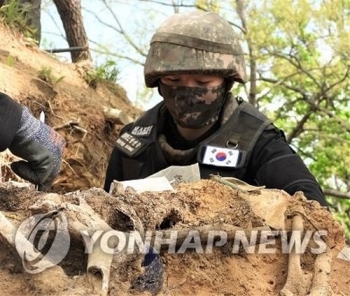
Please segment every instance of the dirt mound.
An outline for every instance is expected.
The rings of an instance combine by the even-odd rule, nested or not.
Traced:
[[[42,110],[46,116],[46,122],[64,136],[67,142],[62,170],[53,187],[54,191],[67,192],[79,189],[87,189],[94,186],[101,187],[103,183],[106,167],[116,136],[123,123],[110,117],[104,110],[117,109],[132,118],[138,115],[141,111],[130,103],[126,96],[125,90],[116,84],[106,82],[94,84],[91,88],[84,79],[84,76],[90,68],[88,64],[64,64],[45,52],[41,51],[35,46],[24,41],[20,35],[9,31],[0,25],[0,91],[6,93],[14,99],[29,107],[33,114],[38,118]],[[7,166],[2,166],[2,172],[3,180],[18,179]]]
[[[123,89],[113,84],[100,84],[90,87],[83,78],[87,65],[64,64],[26,41],[21,37],[0,26],[0,90],[29,107],[37,118],[42,110],[46,115],[46,122],[64,136],[67,142],[62,170],[53,187],[53,191],[62,195],[44,195],[27,188],[23,189],[3,183],[0,187],[0,210],[2,222],[18,226],[26,219],[37,213],[50,213],[51,217],[62,212],[67,216],[71,240],[69,252],[58,265],[37,274],[25,272],[17,253],[2,233],[0,237],[0,281],[2,289],[9,295],[95,295],[99,289],[101,272],[92,269],[92,279],[87,270],[89,263],[81,235],[76,231],[77,225],[93,225],[94,221],[120,231],[179,231],[180,245],[175,246],[176,254],[169,254],[166,248],[160,251],[165,270],[161,295],[277,295],[285,285],[288,271],[288,255],[283,248],[283,233],[278,233],[269,240],[273,252],[269,253],[259,245],[250,253],[243,247],[234,250],[234,239],[238,229],[248,239],[254,238],[251,230],[259,230],[256,239],[262,240],[262,231],[267,228],[279,231],[278,224],[286,222],[285,227],[290,230],[293,217],[302,218],[306,230],[327,230],[326,242],[333,255],[331,270],[316,268],[327,284],[327,275],[330,274],[330,290],[333,295],[347,295],[349,288],[349,263],[335,258],[344,244],[343,231],[327,212],[316,203],[300,202],[296,196],[292,199],[279,191],[255,191],[247,193],[212,181],[204,181],[189,184],[179,183],[175,192],[135,194],[131,192],[117,193],[113,197],[94,187],[101,188],[109,155],[118,132],[124,124],[112,118],[104,110],[114,108],[122,111],[133,119],[140,111],[130,104]],[[141,267],[141,255],[117,256],[113,259],[108,289],[110,295],[122,295],[131,293],[130,287],[134,284],[133,294],[141,294],[142,286],[135,285],[137,278],[145,271]],[[228,233],[228,243],[221,247],[213,247],[212,252],[206,252],[207,248],[196,243],[196,237],[185,243],[193,247],[183,252],[178,252],[191,229],[208,240],[208,229]],[[311,283],[317,257],[308,247],[301,258],[302,278],[293,279],[304,287]],[[2,154],[1,176],[3,182],[11,179],[18,180],[7,166],[13,156]],[[256,200],[266,200],[265,207],[256,212],[252,209],[260,204]],[[80,213],[77,207],[85,200],[88,205]],[[97,219],[81,219],[84,213]],[[283,202],[277,203],[276,195],[281,196]],[[44,241],[39,238],[36,243],[39,247]],[[221,244],[217,237],[212,243]],[[3,232],[5,224],[0,224]],[[97,216],[90,211],[89,206]]]
[[[123,231],[137,231],[141,233],[163,233],[163,238],[169,238],[171,233],[178,233],[177,239],[173,242],[175,253],[169,254],[168,244],[159,248],[164,266],[164,281],[159,295],[277,295],[286,284],[288,273],[292,276],[291,282],[297,283],[297,288],[304,285],[307,292],[313,282],[317,286],[317,274],[321,277],[322,291],[329,291],[324,294],[317,293],[312,295],[346,295],[348,291],[350,265],[346,262],[335,258],[344,245],[344,235],[342,229],[333,219],[330,214],[316,203],[311,203],[291,197],[280,191],[263,189],[255,192],[244,192],[210,180],[193,183],[179,183],[175,192],[154,193],[150,192],[138,194],[132,192],[116,193],[112,196],[97,188],[60,195],[54,194],[45,194],[4,184],[0,187],[1,211],[9,222],[17,226],[27,218],[34,214],[46,214],[58,209],[67,217],[71,240],[69,252],[59,264],[38,274],[30,274],[22,270],[21,263],[1,235],[0,243],[1,257],[0,283],[6,286],[9,294],[44,295],[94,295],[101,292],[101,277],[94,278],[97,267],[89,274],[90,255],[85,253],[82,236],[75,231],[79,222],[92,229],[99,225],[97,221],[102,217],[112,229]],[[288,224],[293,218],[293,213],[303,211],[304,232],[322,230],[327,232],[323,245],[327,245],[330,249],[328,259],[322,262],[309,245],[301,255],[300,260],[300,278],[290,270],[299,270],[295,266],[288,269],[288,254],[283,251],[283,238],[281,233],[270,237],[264,246],[257,243],[263,241],[261,229],[266,229],[269,223],[256,212],[257,207],[250,200],[280,199],[285,201],[285,228],[289,228]],[[97,266],[107,266],[101,263],[106,261],[111,273],[108,282],[109,295],[149,295],[148,290],[135,284],[145,271],[141,266],[142,254],[134,253],[128,255],[116,254],[109,264],[104,255]],[[251,242],[251,252],[241,244],[237,249],[237,233],[251,233],[248,237],[252,241],[252,232],[257,229],[261,232],[256,244]],[[209,230],[215,230],[216,235],[225,232],[227,236],[227,242],[221,245],[218,240],[208,244]],[[278,206],[269,210],[278,214]]]

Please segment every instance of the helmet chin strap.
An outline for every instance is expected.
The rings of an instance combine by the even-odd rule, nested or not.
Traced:
[[[163,97],[163,96],[161,92],[160,87],[159,81],[158,79],[157,85],[157,89],[160,96]]]

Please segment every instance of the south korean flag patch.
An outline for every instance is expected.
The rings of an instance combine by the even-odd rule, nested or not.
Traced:
[[[229,167],[236,168],[240,158],[240,151],[236,149],[231,149],[219,147],[211,146],[210,147],[209,145],[205,147],[205,150],[202,162],[204,164],[223,167]]]

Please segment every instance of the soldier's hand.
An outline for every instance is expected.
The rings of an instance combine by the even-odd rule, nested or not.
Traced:
[[[11,166],[12,170],[19,176],[34,184],[39,185],[38,189],[42,191],[48,191],[59,172],[65,143],[64,138],[54,130],[31,115],[28,109],[24,107],[23,110],[19,128],[9,148],[13,154],[23,159],[23,160],[12,163]]]

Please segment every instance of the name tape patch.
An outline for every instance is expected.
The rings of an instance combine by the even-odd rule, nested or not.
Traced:
[[[116,141],[116,146],[123,152],[129,156],[132,156],[139,152],[146,144],[146,143],[142,141],[142,139],[137,138],[127,132],[124,132]]]
[[[151,134],[153,127],[153,125],[149,126],[136,126],[132,129],[131,134],[137,136],[149,136]]]

